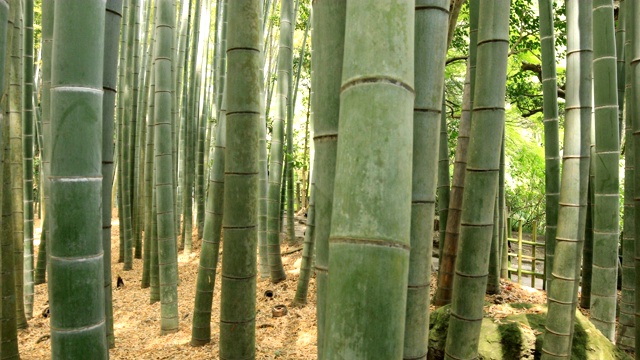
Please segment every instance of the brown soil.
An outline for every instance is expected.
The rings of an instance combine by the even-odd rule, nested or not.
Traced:
[[[113,219],[112,253],[113,285],[119,275],[124,281],[125,287],[113,290],[114,328],[117,346],[109,352],[112,359],[218,359],[220,280],[216,279],[211,325],[212,331],[212,342],[206,346],[194,347],[190,346],[192,316],[197,272],[199,261],[199,250],[201,242],[194,236],[194,250],[191,255],[179,254],[179,266],[180,284],[178,288],[180,321],[180,329],[178,333],[160,336],[160,303],[149,304],[149,289],[141,289],[142,260],[135,259],[132,271],[122,271],[122,264],[116,263],[119,246],[119,232],[118,219]],[[315,279],[311,279],[309,293],[309,304],[302,308],[293,308],[290,304],[294,297],[299,273],[301,251],[295,251],[282,257],[288,279],[278,284],[271,284],[268,279],[259,279],[257,286],[256,346],[258,359],[315,359],[316,352]],[[35,287],[34,317],[29,320],[29,328],[19,331],[19,345],[22,360],[50,359],[49,320],[41,314],[47,307],[47,284]],[[282,317],[272,318],[272,307],[281,303],[288,307],[288,314]],[[301,247],[300,241],[288,246],[285,241],[282,247],[283,254]],[[266,290],[273,290],[273,299],[264,296]],[[41,226],[37,220],[36,227]]]

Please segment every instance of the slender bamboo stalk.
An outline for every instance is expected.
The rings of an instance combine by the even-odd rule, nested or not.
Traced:
[[[636,274],[634,261],[635,253],[635,208],[634,204],[635,164],[634,142],[629,140],[633,138],[632,112],[627,106],[627,111],[623,111],[623,107],[619,107],[619,113],[623,114],[624,122],[625,149],[624,153],[625,161],[624,188],[624,208],[622,250],[623,255],[622,266],[622,294],[620,302],[620,326],[616,343],[622,348],[631,349],[635,348],[636,327],[635,310],[635,288]],[[617,93],[622,97],[622,103],[630,104],[632,100],[629,89],[631,85],[630,66],[631,51],[630,36],[623,39],[616,39],[623,42],[623,50],[618,52],[618,87],[624,88]],[[621,0],[618,18],[618,28],[617,35],[625,35],[626,22],[629,17],[627,9],[629,3]]]
[[[105,10],[104,64],[103,77],[102,138],[102,242],[104,256],[104,286],[106,331],[107,341],[109,348],[115,347],[115,340],[113,325],[112,285],[111,274],[111,212],[112,208],[111,197],[114,165],[113,156],[113,144],[115,109],[115,103],[117,92],[117,69],[120,25],[122,18],[122,0],[108,0]]]
[[[540,17],[540,29],[542,64],[543,105],[545,144],[545,195],[546,199],[545,212],[546,231],[545,236],[545,256],[546,288],[549,289],[552,278],[551,274],[553,266],[555,243],[555,237],[557,229],[558,215],[558,203],[560,187],[560,165],[558,119],[556,64],[555,42],[553,16],[553,0],[538,0]]]
[[[53,39],[54,0],[42,0],[42,30],[41,30],[43,62],[42,71],[42,95],[41,99],[42,117],[43,139],[43,156],[42,161],[43,183],[43,200],[45,211],[45,218],[42,225],[41,241],[39,247],[37,265],[35,275],[35,284],[41,284],[45,282],[48,259],[47,253],[48,247],[47,243],[49,238],[49,222],[46,209],[49,202],[49,185],[50,163],[51,144],[50,113],[51,106],[50,99],[51,75],[51,62]]]
[[[223,217],[224,203],[223,199],[224,189],[224,180],[226,136],[226,111],[224,105],[221,105],[220,118],[216,127],[216,141],[213,153],[213,167],[210,173],[204,230],[196,288],[191,344],[195,346],[205,345],[211,341],[211,312],[216,272],[218,261]]]
[[[0,91],[2,91],[2,100],[1,143],[0,151],[2,159],[2,167],[0,171],[2,176],[2,190],[0,194],[2,213],[1,219],[0,258],[0,357],[4,359],[19,359],[17,332],[15,317],[16,313],[15,304],[15,284],[13,248],[14,244],[11,232],[11,185],[9,173],[9,123],[7,94],[9,85],[8,78],[5,74],[9,74],[10,64],[8,57],[11,47],[13,25],[11,21],[16,1],[10,1],[11,7],[8,1],[1,1],[0,6],[0,46],[2,50],[0,58],[0,63],[2,71],[0,75]]]
[[[313,136],[315,148],[314,163],[323,165],[315,168],[316,198],[315,216],[316,256],[315,266],[317,291],[318,359],[327,359],[325,350],[326,326],[326,308],[329,301],[327,292],[329,269],[329,236],[333,207],[333,202],[340,103],[340,92],[343,60],[346,11],[346,1],[321,1],[312,3],[313,8],[312,29],[312,86],[315,95],[311,98],[314,117]]]
[[[439,249],[439,259],[442,259],[446,232],[446,225],[448,221],[448,208],[450,200],[450,168],[449,155],[448,138],[446,116],[446,107],[443,94],[443,99],[441,115],[439,152],[437,196],[438,198],[439,230],[439,241],[438,245]]]
[[[23,72],[22,59],[22,3],[18,0],[12,8],[13,29],[10,53],[9,92],[9,133],[10,151],[9,155],[11,186],[11,206],[12,236],[15,243],[14,248],[15,296],[17,329],[23,329],[27,327],[24,305],[24,209],[23,171],[24,167],[23,150],[23,107],[22,76]]]
[[[461,215],[461,225],[459,247],[459,257],[455,263],[455,278],[453,282],[453,295],[448,332],[445,349],[445,359],[475,359],[477,356],[480,328],[482,322],[484,294],[486,289],[495,201],[498,188],[500,157],[505,120],[504,103],[507,62],[509,47],[509,26],[510,2],[490,0],[483,2],[478,15],[477,58],[477,68],[473,101],[473,111],[463,197],[464,208]]]
[[[449,21],[449,0],[418,0],[415,4],[415,40],[414,67],[415,97],[413,109],[413,143],[410,240],[411,251],[409,259],[409,269],[407,291],[406,318],[403,359],[425,358],[428,350],[429,312],[429,292],[431,276],[431,265],[434,221],[436,201],[437,173],[434,169],[438,167],[440,131],[444,88],[444,73],[447,35],[446,28]]]
[[[548,292],[548,312],[541,359],[568,359],[571,355],[571,346],[577,297],[577,285],[579,280],[582,249],[584,240],[588,186],[590,130],[592,107],[592,86],[591,77],[592,51],[591,44],[592,4],[590,0],[570,0],[566,2],[567,16],[567,89],[562,179],[560,189],[558,224],[551,283]]]
[[[305,236],[300,272],[293,304],[299,306],[303,306],[307,304],[308,288],[311,275],[311,268],[314,256],[315,226],[315,196],[314,183],[312,179],[309,206],[307,212]]]
[[[24,0],[24,48],[23,71],[24,77],[23,100],[24,111],[23,116],[23,168],[24,178],[23,182],[24,214],[23,220],[24,224],[24,255],[23,259],[24,275],[24,309],[26,318],[30,319],[33,315],[34,283],[34,254],[33,250],[34,216],[33,160],[34,148],[33,85],[34,80],[33,43],[33,0]]]
[[[288,103],[290,92],[292,61],[292,49],[294,25],[293,20],[293,0],[282,0],[280,14],[280,49],[278,57],[278,90],[277,99],[278,103],[277,112],[273,122],[273,129],[270,150],[267,231],[269,262],[272,283],[278,283],[286,278],[280,252],[280,241],[279,237],[280,229],[280,212],[281,202],[279,197],[283,178],[283,154],[284,122],[287,118]]]

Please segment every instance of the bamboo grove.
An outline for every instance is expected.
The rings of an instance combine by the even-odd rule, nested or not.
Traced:
[[[308,306],[310,279],[316,283],[317,355],[319,359],[426,359],[429,350],[430,304],[450,307],[444,359],[477,359],[485,295],[501,293],[500,279],[509,277],[507,184],[513,176],[509,171],[511,59],[535,36],[540,103],[544,150],[544,242],[548,319],[539,352],[542,359],[571,359],[577,306],[590,309],[590,320],[606,339],[629,351],[640,347],[639,319],[640,223],[640,175],[635,170],[640,164],[640,5],[631,0],[538,0],[533,34],[514,36],[514,20],[530,0],[0,0],[0,319],[0,359],[20,359],[18,335],[34,316],[34,286],[47,286],[51,318],[51,359],[109,359],[109,349],[119,346],[113,306],[114,275],[140,266],[149,303],[160,303],[159,334],[177,333],[183,321],[191,328],[191,346],[201,346],[219,338],[219,359],[256,359],[256,285],[259,281],[282,282],[288,275],[282,263],[281,242],[296,242],[294,214],[305,214],[307,224],[294,306]],[[200,256],[191,319],[179,313],[178,296],[181,286],[178,256]],[[221,292],[219,328],[211,328],[213,297]],[[431,300],[432,254],[440,259]],[[119,232],[113,245],[112,218],[117,216]],[[451,59],[451,48],[462,49],[459,58]],[[42,232],[36,240],[36,219]]]

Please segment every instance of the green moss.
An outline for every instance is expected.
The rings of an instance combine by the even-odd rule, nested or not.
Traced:
[[[483,320],[479,348],[479,358],[495,360],[520,359],[540,359],[542,343],[545,330],[546,307],[542,305],[522,304],[510,304],[511,307],[518,309],[532,309],[536,312],[510,315],[500,321],[488,317]],[[632,359],[629,355],[612,344],[579,312],[577,312],[572,353],[572,359],[579,360],[593,360],[608,359],[625,360]],[[431,313],[430,320],[429,350],[428,359],[436,360],[443,359],[450,314],[449,306],[444,306]]]

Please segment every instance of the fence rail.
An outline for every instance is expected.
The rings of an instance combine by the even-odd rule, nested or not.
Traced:
[[[535,288],[536,279],[542,279],[542,287],[544,290],[546,276],[545,272],[537,272],[536,268],[539,263],[543,265],[542,268],[545,269],[544,262],[544,253],[542,253],[542,257],[538,257],[538,253],[537,248],[541,246],[544,250],[545,243],[537,241],[537,222],[533,221],[532,236],[532,240],[523,240],[523,225],[522,220],[517,220],[518,228],[517,237],[511,237],[512,219],[508,219],[507,224],[507,241],[509,244],[514,243],[517,245],[516,252],[511,252],[512,247],[508,245],[508,275],[510,280],[514,273],[517,277],[517,283],[522,285],[523,275],[530,277],[530,286]],[[523,260],[531,263],[531,270],[523,269]],[[530,255],[523,254],[523,249],[526,245],[530,251]]]

